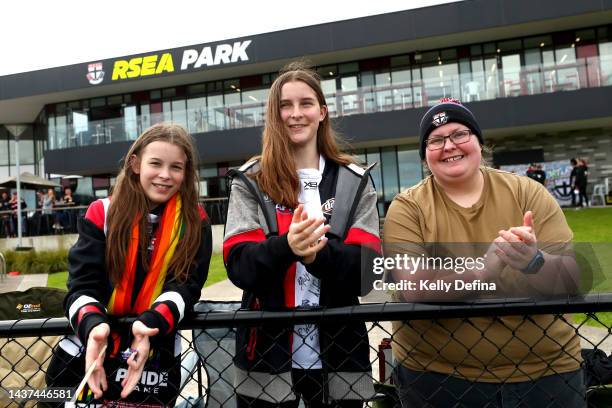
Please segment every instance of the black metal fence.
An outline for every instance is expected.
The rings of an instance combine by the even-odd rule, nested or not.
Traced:
[[[84,216],[88,206],[86,205],[64,205],[62,206],[57,206],[51,209],[29,209],[27,208],[22,210],[22,236],[33,236],[56,235],[77,233],[77,222],[78,218]],[[200,202],[211,220],[211,224],[225,224],[227,212],[228,197],[221,197],[219,198],[202,198]],[[0,211],[0,238],[9,238],[18,236],[18,223],[17,216],[15,211]]]
[[[188,406],[229,407],[280,403],[284,406],[296,406],[295,393],[336,406],[399,406],[400,399],[408,406],[587,406],[612,406],[612,394],[606,384],[612,381],[612,361],[608,356],[612,347],[612,320],[603,312],[612,311],[612,295],[603,294],[546,301],[520,301],[467,303],[463,304],[381,303],[339,308],[272,312],[236,310],[238,305],[232,302],[204,302],[197,305],[196,312],[180,324],[179,339],[183,346],[175,365],[163,375],[147,374],[160,368],[147,366],[138,386],[148,396],[133,405],[148,406],[158,404]],[[45,394],[36,398],[34,391],[69,387],[73,392],[83,375],[83,360],[62,360],[63,376],[72,380],[72,385],[57,379],[48,385],[53,350],[58,353],[60,337],[72,333],[65,318],[0,321],[0,406],[32,405],[45,399]],[[321,366],[314,365],[302,372],[292,359],[299,331],[295,326],[305,327],[310,324],[317,328],[318,340],[297,347],[318,347],[313,361],[319,360]],[[177,399],[161,400],[155,390],[166,386]],[[124,366],[106,374],[110,378],[125,378]],[[118,319],[112,327],[126,327],[132,320]],[[15,391],[29,389],[32,395],[24,400]],[[43,404],[57,405],[60,398]],[[367,361],[359,360],[364,349]]]

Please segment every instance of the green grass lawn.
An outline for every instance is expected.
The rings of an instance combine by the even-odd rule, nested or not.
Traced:
[[[222,254],[213,254],[211,260],[208,277],[204,286],[206,287],[210,285],[221,281],[227,278],[227,274],[223,262]],[[55,288],[66,289],[66,285],[68,274],[68,272],[59,272],[57,273],[49,274],[48,279],[47,286]]]
[[[583,291],[591,293],[612,293],[612,208],[591,208],[578,211],[571,209],[564,211],[568,223],[574,233],[574,241],[576,245],[577,252],[584,256],[583,261],[589,265],[592,273],[584,273],[586,268],[582,268],[583,286]],[[586,322],[587,324],[607,329],[612,327],[612,312],[603,312],[591,317],[584,314],[575,314],[574,319],[576,323]]]

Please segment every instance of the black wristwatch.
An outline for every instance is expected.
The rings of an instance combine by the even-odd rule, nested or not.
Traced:
[[[541,269],[545,262],[544,256],[542,252],[538,250],[527,266],[523,269],[520,271],[526,274],[535,274]]]

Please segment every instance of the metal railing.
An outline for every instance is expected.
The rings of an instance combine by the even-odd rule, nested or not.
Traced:
[[[453,97],[469,102],[608,86],[612,84],[612,56],[601,56],[559,61],[558,63],[535,64],[526,66],[499,68],[495,59],[486,60],[481,70],[468,73],[459,73],[459,63],[452,63],[421,67],[405,68],[401,81],[393,78],[398,72],[389,72],[386,83],[352,88],[343,85],[343,89],[325,93],[330,117],[417,108],[430,106],[443,97]],[[183,125],[192,133],[260,126],[264,124],[266,100],[249,97],[237,103],[221,105],[216,94],[207,106],[206,98],[201,96],[172,101],[172,110],[156,113],[136,115],[94,121],[87,120],[86,113],[76,112],[49,120],[48,126],[49,148],[54,149],[110,143],[135,139],[143,130],[156,123],[170,121]]]
[[[509,392],[521,403],[529,404],[539,398],[550,406],[568,406],[568,399],[612,404],[606,384],[612,380],[608,355],[612,346],[612,328],[607,317],[595,313],[612,311],[612,294],[596,294],[580,297],[543,301],[519,301],[466,303],[462,304],[381,303],[329,309],[279,311],[275,312],[235,310],[237,303],[197,304],[195,313],[179,324],[183,350],[177,362],[181,364],[182,380],[176,384],[177,405],[235,406],[237,397],[244,406],[254,400],[244,396],[254,389],[249,381],[258,379],[255,398],[271,401],[281,388],[291,393],[300,387],[290,375],[273,381],[271,375],[258,375],[280,355],[290,364],[277,372],[291,372],[290,345],[280,349],[274,345],[296,335],[295,324],[315,324],[320,334],[320,355],[323,360],[321,395],[330,400],[346,397],[368,405],[399,406],[396,387],[390,374],[393,367],[414,367],[409,361],[390,361],[389,344],[396,359],[401,355],[397,347],[408,347],[401,332],[406,329],[418,334],[421,343],[407,349],[407,360],[414,361],[425,345],[435,351],[431,362],[418,371],[413,383],[401,385],[417,391],[430,386],[437,376],[443,376],[435,393],[419,395],[425,402],[438,407],[441,394],[447,399],[444,406],[468,404],[483,383],[499,388],[487,404]],[[5,339],[0,347],[0,391],[4,390],[1,407],[16,403],[7,398],[7,390],[22,387],[43,388],[55,385],[32,380],[37,373],[47,371],[56,340],[49,337],[73,333],[65,318],[0,321],[0,337]],[[494,335],[484,326],[478,341],[498,349],[491,360],[475,360],[484,367],[484,372],[496,372],[494,366],[512,347],[525,346],[525,357],[509,363],[519,368],[506,377],[482,381],[461,374],[462,358],[476,358],[482,345],[463,344],[463,355],[459,356],[454,371],[442,374],[430,368],[441,362],[449,363],[446,352],[451,343],[461,346],[460,331],[480,326],[482,321],[508,328],[509,342],[500,342],[499,332]],[[349,364],[334,360],[339,346],[346,346],[347,337],[352,337],[355,350],[362,346],[369,350],[369,362],[362,371],[340,380],[336,373]],[[257,331],[263,348],[257,349],[254,361],[261,361],[248,369],[237,355],[249,355],[252,343],[236,343],[236,334],[243,335]],[[555,324],[580,341],[583,349],[591,350],[576,356],[576,350],[556,336]],[[577,387],[538,390],[539,385],[558,379],[564,382],[573,371],[577,376]],[[429,330],[446,329],[449,336],[437,344],[429,335]],[[540,362],[541,370],[531,371],[520,367],[530,359]],[[539,335],[523,339],[522,325],[530,325]],[[530,392],[519,393],[515,382],[520,376]],[[133,319],[123,318],[112,323],[113,327],[126,327]],[[364,323],[367,331],[360,338],[352,329]],[[372,384],[371,391],[357,390],[356,382]],[[349,348],[343,351],[349,360],[359,353]],[[456,381],[462,382],[465,392],[456,393]],[[44,349],[44,357],[32,357],[37,349]],[[570,368],[558,365],[562,362],[573,361]],[[146,403],[159,403],[153,394]],[[569,313],[586,313],[576,316],[573,323]],[[509,322],[510,316],[518,322],[516,328]],[[70,361],[66,367],[83,367]],[[541,317],[548,319],[546,324],[538,325]],[[553,348],[542,354],[542,347]]]

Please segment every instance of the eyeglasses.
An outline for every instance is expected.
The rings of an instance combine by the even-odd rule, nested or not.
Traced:
[[[438,136],[432,137],[427,139],[426,144],[428,150],[432,151],[442,149],[444,146],[447,138],[449,139],[456,145],[462,144],[468,142],[472,133],[471,130],[466,130],[457,131],[447,136]]]

